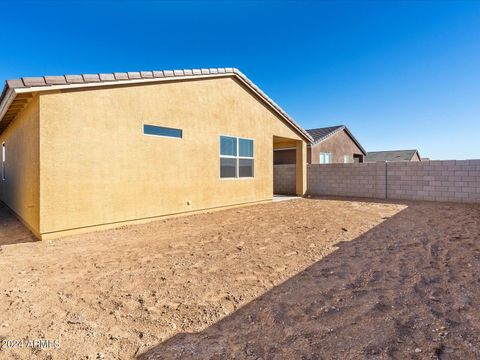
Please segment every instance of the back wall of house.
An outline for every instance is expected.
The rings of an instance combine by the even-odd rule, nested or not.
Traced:
[[[93,90],[53,92],[40,96],[41,121],[40,134],[41,163],[40,167],[41,221],[42,234],[185,212],[272,199],[273,189],[272,143],[274,135],[299,140],[299,136],[235,79],[227,77],[196,81],[173,81],[168,83],[117,87],[106,87]],[[254,140],[254,178],[220,180],[220,135],[249,138]],[[182,129],[183,139],[143,135],[143,124]]]

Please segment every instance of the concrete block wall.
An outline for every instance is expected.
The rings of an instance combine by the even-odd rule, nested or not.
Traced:
[[[294,195],[296,192],[296,164],[283,164],[281,165],[274,165],[274,194],[290,195]]]
[[[480,160],[451,160],[449,161],[399,162],[381,163],[345,164],[311,164],[307,166],[307,194],[316,195],[362,197],[384,199],[443,201],[480,203]],[[295,165],[274,165],[274,194],[295,194]]]
[[[311,164],[307,166],[307,194],[312,195],[346,196],[375,198],[385,198],[385,181],[386,175],[384,163],[362,163],[360,164]]]
[[[469,202],[480,203],[480,160],[451,160],[445,161],[405,162],[387,163],[387,195],[389,199],[398,199],[440,201],[465,202]]]

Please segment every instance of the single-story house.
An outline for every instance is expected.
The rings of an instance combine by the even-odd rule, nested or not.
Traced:
[[[388,162],[411,161],[423,161],[419,154],[418,150],[414,149],[412,150],[402,150],[384,151],[380,151],[368,152],[366,158],[365,162]]]
[[[273,195],[273,149],[286,146],[295,148],[296,178],[296,193],[302,196],[306,190],[306,145],[314,139],[240,71],[232,68],[203,69],[29,77],[8,81],[0,97],[0,142],[2,146],[0,198],[37,237],[42,239],[145,221],[169,215],[271,200]]]
[[[345,125],[336,126],[313,129],[305,130],[313,137],[313,142],[307,146],[307,160],[309,164],[347,163],[362,163],[367,153],[365,150]],[[274,164],[295,164],[295,149],[291,147],[275,148],[274,155]]]

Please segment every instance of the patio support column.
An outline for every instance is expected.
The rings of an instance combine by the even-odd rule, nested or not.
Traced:
[[[296,196],[305,196],[307,189],[307,149],[305,141],[297,141],[296,144]]]

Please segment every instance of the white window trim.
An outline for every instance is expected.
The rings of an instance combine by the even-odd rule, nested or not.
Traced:
[[[141,126],[142,134],[147,137],[162,138],[170,139],[183,140],[184,138],[184,129],[172,128],[165,126],[150,124],[143,123]],[[145,133],[145,131],[144,126],[147,125],[164,128],[168,128],[172,129],[181,130],[182,134],[182,136],[181,137],[171,136],[159,135],[149,134]]]
[[[343,163],[346,163],[347,164],[351,162],[350,159],[351,161],[351,156],[347,154],[346,153],[343,157]],[[348,161],[345,161],[346,160]]]
[[[5,169],[6,163],[6,145],[4,141],[2,144],[2,181],[5,181],[6,179]]]
[[[149,137],[160,138],[172,139],[183,140],[183,138],[176,137],[170,136],[159,135],[145,134],[144,132],[143,136]]]
[[[254,144],[255,142],[253,138],[240,137],[229,135],[220,135],[219,140],[222,137],[228,137],[236,139],[236,148],[237,156],[229,155],[221,155],[221,139],[220,142],[219,149],[220,155],[220,159],[225,158],[236,159],[235,177],[223,177],[219,176],[220,180],[233,180],[254,179],[255,175],[255,164],[254,155],[255,157]],[[252,177],[239,177],[239,159],[247,159],[252,160],[253,164],[252,171]],[[251,140],[253,145],[253,156],[251,157],[240,156],[239,141],[240,139],[245,140]]]
[[[320,164],[331,164],[332,162],[332,153],[322,152],[320,152],[319,157],[319,162]],[[322,155],[328,155],[329,162],[324,162],[322,163],[321,160]]]

